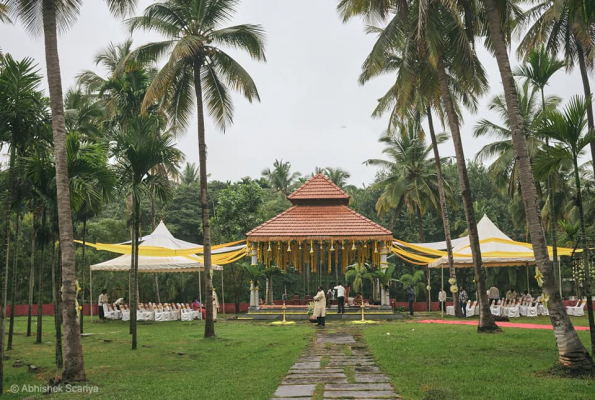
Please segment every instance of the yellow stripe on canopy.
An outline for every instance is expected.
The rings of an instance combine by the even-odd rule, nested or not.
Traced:
[[[184,249],[172,249],[154,246],[139,246],[139,256],[165,257],[184,256],[199,254],[203,254],[203,247],[199,247]],[[130,255],[132,246],[129,245],[94,243],[86,243],[86,245],[100,250],[109,251],[114,253]],[[212,246],[212,250],[217,250],[236,245],[243,242],[243,240]],[[80,240],[75,240],[76,243],[83,244]],[[229,253],[234,253],[238,250],[234,250]],[[213,254],[213,256],[217,256],[219,254]],[[229,254],[227,252],[221,254]],[[239,250],[244,251],[244,248]]]

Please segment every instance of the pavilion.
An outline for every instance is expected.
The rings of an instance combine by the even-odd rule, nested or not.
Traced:
[[[388,269],[387,255],[393,239],[391,232],[354,211],[349,206],[350,196],[322,174],[316,174],[287,197],[292,204],[290,208],[247,233],[247,243],[252,265],[262,264],[267,268],[274,266],[286,271],[289,267],[300,273],[314,273],[325,271],[330,275],[334,272],[337,281],[340,269],[344,274],[349,265],[367,263],[377,268]],[[258,288],[251,282],[251,293],[250,310],[254,311],[259,310],[258,297]],[[381,289],[381,306],[389,306],[389,297],[388,290]]]

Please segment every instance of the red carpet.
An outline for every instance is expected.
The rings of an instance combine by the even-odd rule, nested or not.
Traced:
[[[517,323],[509,322],[497,322],[497,325],[501,327],[519,328],[526,329],[547,329],[551,330],[553,329],[552,325],[540,324]],[[421,320],[417,321],[413,321],[411,322],[441,324],[462,325],[478,326],[478,321],[474,321],[470,320],[469,321],[455,320]],[[588,331],[590,327],[586,326],[574,326],[575,330],[582,331]]]

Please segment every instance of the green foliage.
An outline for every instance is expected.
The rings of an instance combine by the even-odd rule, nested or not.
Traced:
[[[416,302],[421,300],[420,296],[423,292],[424,296],[427,293],[425,275],[423,270],[417,270],[412,274],[405,274],[400,277],[400,281],[403,283],[404,287],[408,287],[410,284],[413,288],[415,293]]]

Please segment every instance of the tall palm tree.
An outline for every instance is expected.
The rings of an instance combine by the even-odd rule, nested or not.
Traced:
[[[440,89],[436,74],[429,64],[419,59],[407,59],[405,63],[402,56],[409,51],[415,52],[417,48],[406,49],[400,48],[402,41],[398,40],[390,51],[386,51],[385,46],[375,46],[363,65],[359,81],[363,85],[372,78],[382,74],[396,74],[396,79],[394,85],[390,87],[386,94],[378,100],[378,104],[372,115],[378,118],[390,111],[389,125],[387,129],[392,130],[397,126],[400,119],[407,118],[421,119],[422,114],[426,116],[428,124],[436,168],[440,208],[443,224],[449,268],[449,279],[455,287],[457,284],[451,240],[450,223],[448,215],[440,155],[432,115],[432,108],[437,112],[444,126],[444,113],[440,98]],[[455,104],[458,110],[460,101],[471,109],[476,109],[477,99],[475,95],[463,89],[454,76],[449,76],[451,89],[454,98],[458,100]],[[456,316],[461,317],[462,313],[457,296],[453,296]],[[384,30],[369,26],[368,32],[381,34]],[[409,41],[410,45],[416,46],[415,42]]]
[[[323,173],[336,185],[341,188],[345,188],[347,184],[347,180],[351,177],[351,174],[347,171],[343,169],[339,168],[329,167],[325,168]]]
[[[154,31],[166,36],[166,40],[141,46],[136,53],[137,59],[155,60],[168,53],[170,58],[157,74],[148,91],[142,106],[146,108],[163,98],[163,107],[173,120],[173,126],[187,126],[195,101],[198,114],[198,144],[204,255],[204,263],[207,293],[212,292],[211,263],[211,239],[208,203],[204,104],[220,129],[224,131],[233,121],[233,105],[229,90],[236,90],[251,102],[260,99],[255,83],[245,69],[222,49],[226,46],[246,51],[253,59],[265,61],[264,48],[264,30],[258,25],[240,25],[228,27],[222,26],[230,21],[236,10],[239,0],[165,0],[147,7],[142,16],[128,20],[131,31],[139,29]],[[207,296],[205,338],[214,336],[212,296]]]
[[[185,169],[182,173],[181,182],[187,185],[189,185],[199,181],[199,173],[195,163],[186,163]]]
[[[7,4],[1,3],[0,4],[0,23],[10,23],[12,22],[8,15],[8,8]]]
[[[268,168],[263,170],[261,173],[270,183],[271,187],[275,190],[282,193],[284,196],[288,196],[291,192],[291,188],[301,175],[301,172],[291,172],[291,164],[289,161],[285,162],[276,159],[273,164],[273,169]]]
[[[355,15],[363,15],[370,19],[385,19],[388,12],[392,12],[391,18],[375,44],[378,56],[396,45],[408,50],[407,63],[420,58],[433,69],[438,79],[441,100],[443,104],[454,144],[464,210],[468,228],[476,282],[480,304],[480,322],[478,326],[478,332],[499,331],[490,312],[485,287],[485,270],[482,266],[481,253],[477,229],[477,223],[473,208],[473,202],[466,165],[460,130],[460,121],[453,95],[450,77],[455,75],[465,90],[477,95],[485,92],[487,85],[485,73],[477,57],[472,38],[478,27],[474,17],[474,10],[468,10],[470,3],[445,2],[439,1],[383,2],[344,0],[339,4],[339,9],[345,21]],[[460,10],[465,10],[463,22]]]
[[[420,242],[424,242],[425,238],[421,216],[429,207],[438,209],[439,205],[437,193],[438,182],[434,167],[429,155],[432,151],[432,145],[428,146],[423,139],[423,132],[418,124],[413,121],[409,121],[401,127],[401,132],[390,134],[382,137],[378,140],[386,145],[382,152],[388,156],[389,160],[381,159],[368,159],[365,164],[384,168],[386,172],[386,177],[375,183],[375,187],[380,187],[384,189],[376,205],[377,210],[380,215],[385,214],[389,211],[393,211],[393,216],[398,214],[405,207],[409,213],[417,219]],[[447,139],[447,135],[439,135],[438,141],[443,144]],[[450,186],[446,185],[449,196],[450,194]]]
[[[111,154],[117,161],[117,174],[120,178],[122,187],[129,193],[132,200],[132,255],[131,259],[132,287],[130,292],[132,349],[137,349],[137,336],[136,313],[139,300],[137,296],[138,290],[138,248],[140,236],[140,206],[142,198],[150,196],[151,190],[160,199],[164,201],[170,196],[171,186],[167,175],[161,174],[152,174],[152,171],[159,171],[159,165],[165,165],[166,169],[177,168],[179,163],[183,158],[181,152],[174,147],[173,138],[168,134],[159,134],[161,126],[158,118],[148,116],[146,117],[138,117],[130,121],[124,130],[118,129],[111,132],[110,137],[112,145]]]
[[[541,92],[542,107],[542,111],[546,112],[545,88],[554,74],[565,66],[564,61],[558,59],[554,56],[549,56],[543,46],[539,49],[532,49],[528,54],[524,64],[518,67],[514,72],[515,76],[523,77]],[[551,236],[553,251],[553,268],[558,270],[558,276],[560,292],[562,294],[562,282],[560,266],[558,259],[557,248],[556,225],[555,199],[556,194],[551,177],[547,177],[547,186],[549,197],[550,236]],[[546,146],[549,146],[549,140],[546,136]]]
[[[585,133],[588,124],[587,119],[587,110],[590,106],[590,99],[586,100],[578,96],[574,96],[562,112],[556,110],[548,112],[544,121],[541,133],[555,141],[558,146],[551,148],[546,146],[544,154],[536,160],[535,165],[536,173],[542,175],[550,174],[564,162],[571,162],[573,166],[574,181],[576,188],[576,205],[578,209],[585,269],[585,288],[587,299],[588,316],[591,335],[591,341],[592,353],[595,352],[595,325],[590,283],[589,252],[582,199],[580,172],[578,160],[584,149],[595,141],[595,130],[589,130]]]
[[[481,0],[485,9],[486,31],[489,36],[490,49],[495,56],[500,73],[505,95],[506,104],[509,115],[513,146],[519,168],[519,178],[524,206],[530,233],[532,245],[536,263],[544,278],[544,293],[550,297],[548,305],[559,354],[559,363],[564,368],[577,371],[592,372],[595,368],[593,361],[588,352],[581,342],[566,312],[560,295],[555,284],[555,275],[549,257],[545,235],[540,213],[536,186],[530,162],[527,139],[527,134],[520,111],[515,81],[508,56],[509,32],[504,31],[503,24],[505,18],[500,8],[500,3],[496,0]]]
[[[2,286],[0,325],[0,391],[2,387],[3,375],[3,361],[5,333],[5,322],[7,301],[10,258],[10,244],[11,232],[10,225],[15,184],[15,167],[18,157],[22,155],[30,142],[35,142],[35,128],[42,123],[44,115],[44,104],[42,96],[38,91],[41,79],[31,58],[16,62],[8,53],[0,66],[0,126],[0,140],[9,146],[9,164],[6,197],[4,243],[4,253],[5,259],[4,278]]]
[[[58,49],[58,29],[64,30],[73,24],[78,16],[82,1],[37,0],[4,0],[9,8],[15,12],[27,30],[34,34],[43,33],[44,41],[54,140],[54,152],[56,164],[56,178],[58,198],[58,208],[62,262],[62,290],[63,306],[62,310],[65,335],[65,363],[62,375],[66,381],[81,381],[86,379],[79,323],[77,318],[76,301],[75,262],[68,173],[66,149],[66,133],[60,63]],[[126,15],[134,6],[137,0],[105,0],[109,8],[114,15]]]
[[[484,118],[478,121],[474,128],[474,136],[479,138],[488,136],[497,140],[484,145],[476,155],[476,160],[483,162],[493,159],[492,163],[489,168],[489,172],[494,176],[499,186],[506,187],[509,196],[513,197],[518,191],[519,170],[514,151],[509,117],[505,99],[503,95],[497,95],[489,102],[488,109],[495,112],[499,117],[501,122],[492,121]],[[558,96],[544,97],[545,105],[539,104],[537,87],[531,87],[527,81],[518,88],[519,104],[523,125],[526,129],[529,154],[532,160],[545,144],[538,132],[544,116],[544,111],[553,110],[560,104],[561,100]]]
[[[592,96],[588,73],[592,70],[594,65],[592,55],[595,48],[595,3],[589,0],[568,0],[562,1],[540,0],[523,14],[519,27],[529,26],[516,52],[521,56],[528,58],[532,51],[542,46],[553,55],[562,54],[567,69],[571,70],[578,64],[581,76],[585,99]],[[595,129],[595,121],[591,104],[587,109],[588,121],[588,128],[591,130]],[[591,157],[595,161],[595,143],[591,147]],[[595,172],[595,162],[593,168]]]

